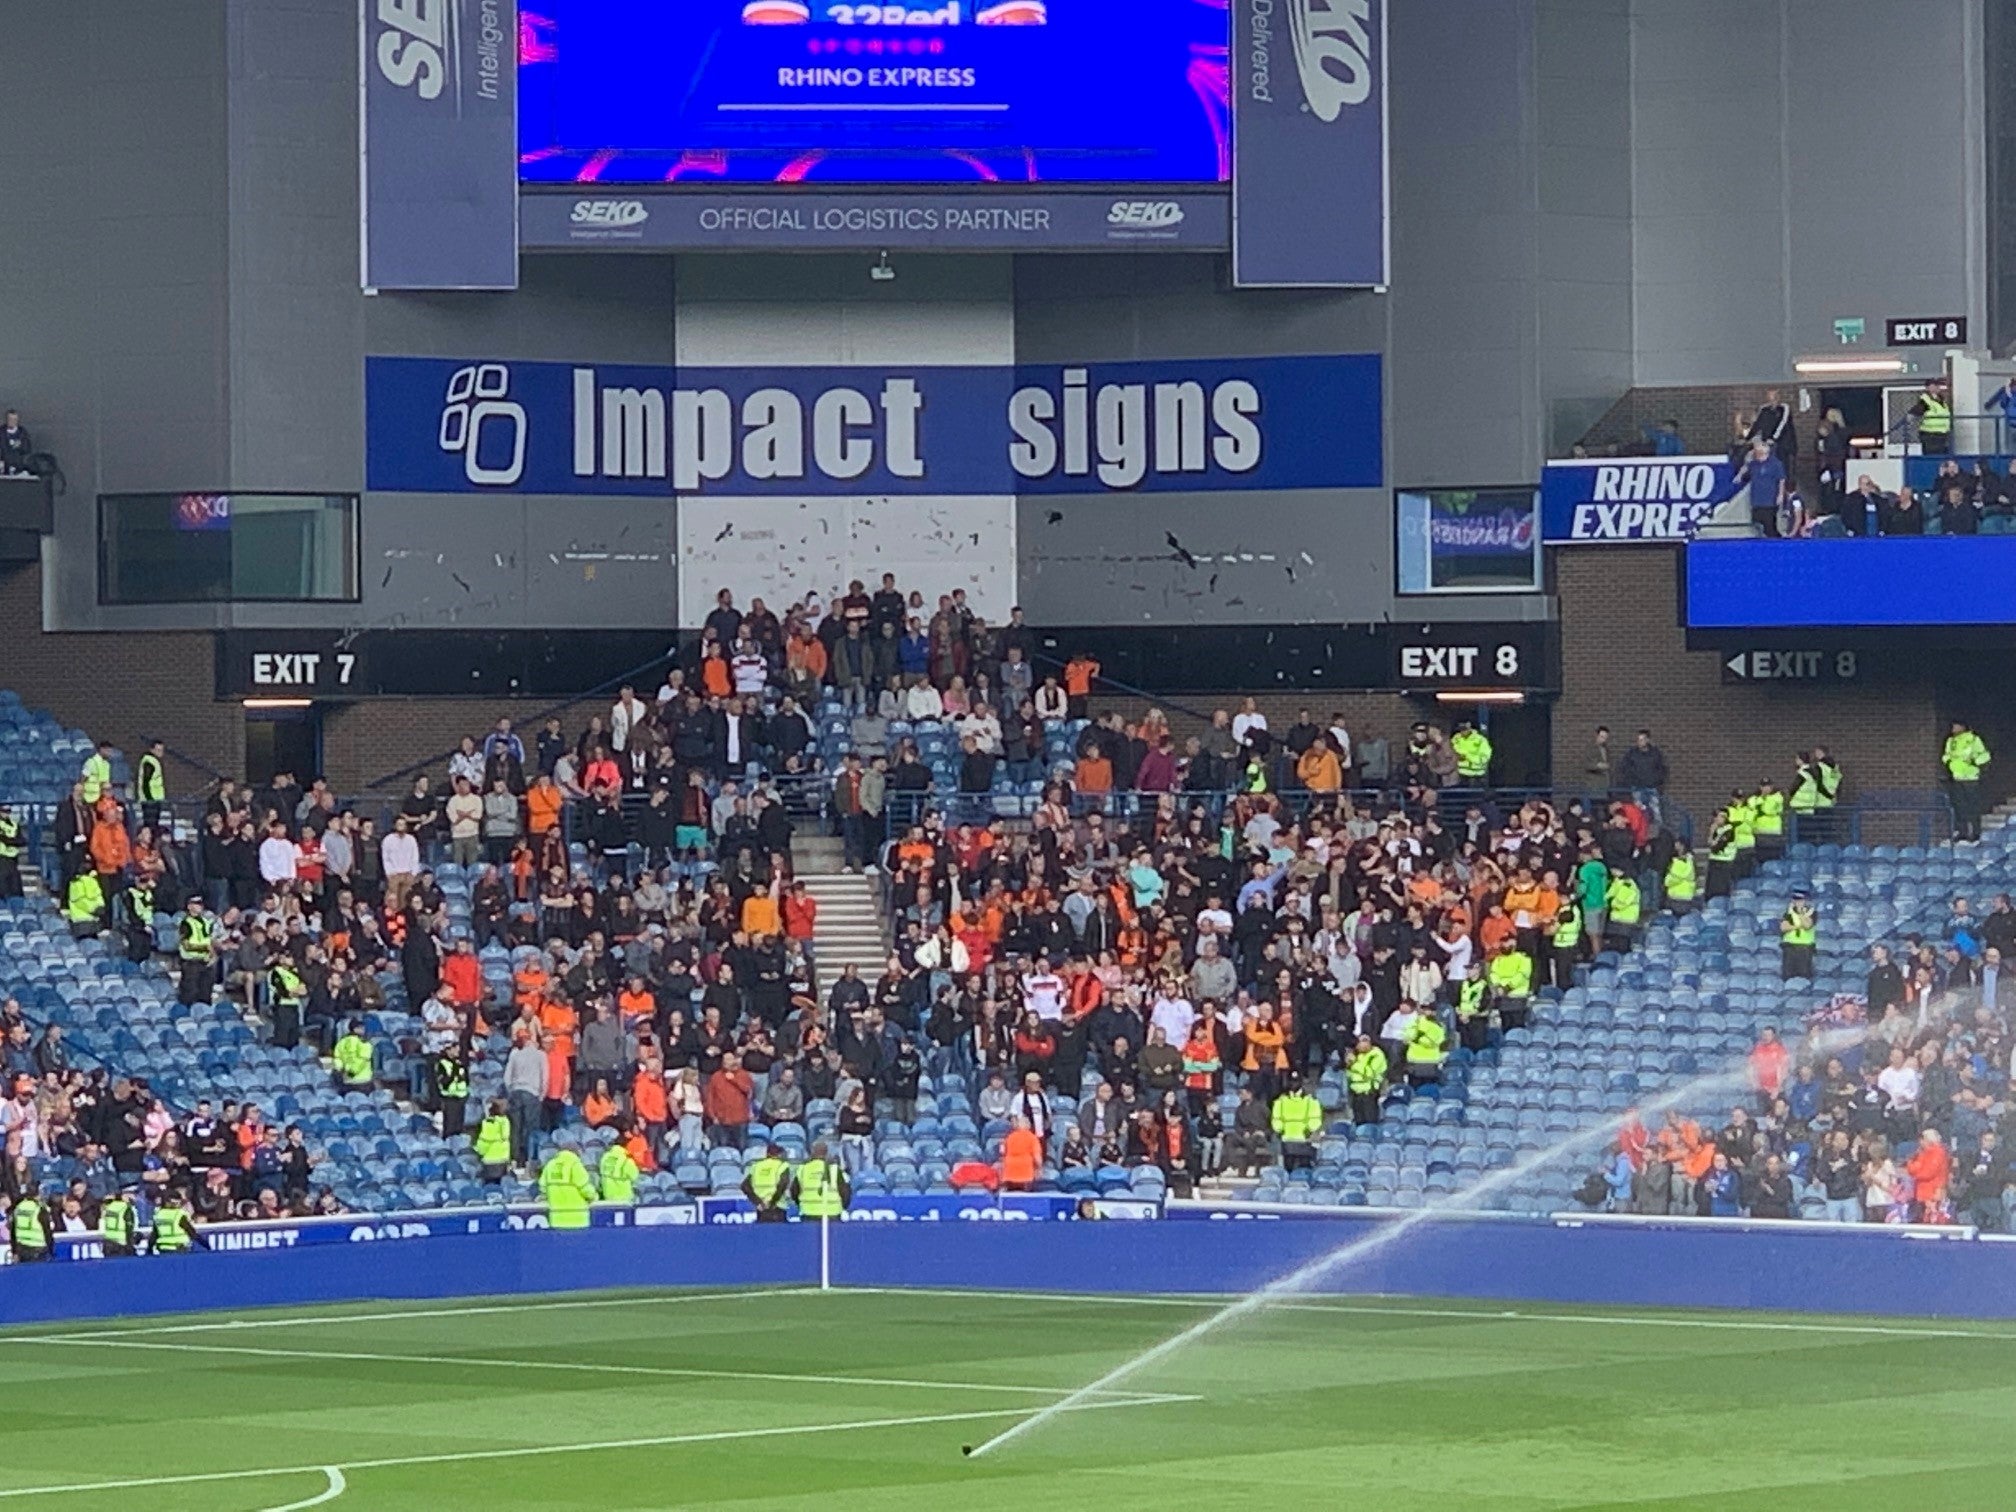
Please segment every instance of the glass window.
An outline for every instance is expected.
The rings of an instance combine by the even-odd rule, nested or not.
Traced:
[[[1541,588],[1542,549],[1538,492],[1529,486],[1487,489],[1400,490],[1395,500],[1397,588],[1401,596],[1485,593],[1531,593]]]
[[[130,494],[99,497],[100,603],[149,604],[240,602],[356,602],[358,595],[357,497],[347,495],[209,494]]]

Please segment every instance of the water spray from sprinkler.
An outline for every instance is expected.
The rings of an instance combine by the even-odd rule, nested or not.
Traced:
[[[1138,1355],[1058,1401],[1017,1422],[994,1437],[963,1451],[967,1458],[981,1458],[1020,1439],[1233,1322],[1260,1311],[1276,1299],[1301,1292],[1360,1259],[1383,1250],[1425,1222],[1488,1197],[1563,1158],[1603,1148],[1633,1118],[1664,1113],[1727,1086],[1748,1084],[1750,1072],[1747,1058],[1658,1094],[1639,1107],[1617,1114],[1533,1154],[1525,1160],[1489,1174],[1433,1206],[1424,1206],[1346,1243],[1236,1301]],[[1858,1031],[1842,1030],[1815,1037],[1811,1046],[1822,1054],[1858,1042]]]

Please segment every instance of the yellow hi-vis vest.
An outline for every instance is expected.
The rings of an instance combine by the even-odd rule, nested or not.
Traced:
[[[830,1218],[840,1216],[843,1210],[843,1202],[838,1173],[830,1161],[822,1159],[809,1159],[799,1165],[796,1172],[799,1213],[806,1218]]]

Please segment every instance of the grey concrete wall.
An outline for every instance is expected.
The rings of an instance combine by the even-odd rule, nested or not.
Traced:
[[[1886,316],[1964,314],[1985,319],[1984,150],[1980,0],[1633,0],[1632,19],[1637,382],[1657,386],[1758,382],[1787,377],[1797,356],[1832,348],[1834,319],[1860,316],[1878,347]]]
[[[86,612],[95,599],[95,500],[98,492],[204,488],[228,473],[231,386],[228,361],[226,104],[219,78],[226,37],[224,0],[187,0],[172,7],[134,6],[115,0],[16,0],[7,8],[0,57],[0,106],[11,184],[0,218],[0,405],[18,405],[39,446],[59,455],[69,484],[45,558],[51,589]]]

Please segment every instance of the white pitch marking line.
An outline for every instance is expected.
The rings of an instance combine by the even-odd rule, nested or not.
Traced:
[[[615,1451],[972,1422],[1025,1417],[1027,1409],[1011,1408],[789,1426],[756,1428],[555,1445],[543,1445],[357,1460],[335,1466],[292,1465],[70,1484],[0,1488],[0,1499],[261,1479],[331,1470],[346,1472]],[[1115,1401],[1083,1404],[1074,1411],[1108,1410],[1156,1405],[1150,1402]]]
[[[778,1383],[983,1392],[998,1394],[1038,1394],[1051,1397],[1069,1396],[1073,1388],[1017,1384],[706,1369],[618,1364],[588,1361],[548,1361],[509,1358],[459,1357],[358,1351],[298,1350],[259,1346],[141,1340],[40,1336],[12,1342],[285,1359],[505,1368],[688,1379],[737,1380]],[[1117,1391],[1103,1394],[1144,1404],[1193,1400],[1179,1395]]]
[[[334,1500],[347,1490],[347,1482],[342,1469],[336,1466],[325,1466],[320,1468],[326,1482],[324,1490],[313,1497],[269,1509],[268,1512],[301,1512]]]
[[[562,1310],[589,1309],[820,1295],[818,1287],[794,1287],[704,1292],[631,1295],[610,1298],[562,1299],[516,1303],[491,1303],[423,1309],[392,1310],[373,1313],[343,1313],[293,1317],[247,1317],[218,1322],[203,1322],[166,1325],[146,1325],[60,1334],[0,1335],[0,1343],[29,1339],[61,1338],[65,1341],[212,1332],[230,1330],[318,1326]]]
[[[1832,1335],[1983,1340],[2016,1343],[2016,1332],[1867,1324],[1813,1323],[1787,1320],[1698,1318],[1537,1312],[1514,1308],[1496,1310],[1360,1304],[1309,1301],[1270,1303],[1266,1311],[1278,1311],[1439,1318],[1484,1322],[1503,1321],[1562,1323],[1607,1326],[1802,1333]],[[1201,1309],[1221,1307],[1234,1296],[1165,1297],[948,1288],[847,1288],[850,1292],[883,1295],[923,1294],[962,1298],[1044,1301],[1104,1305]]]

